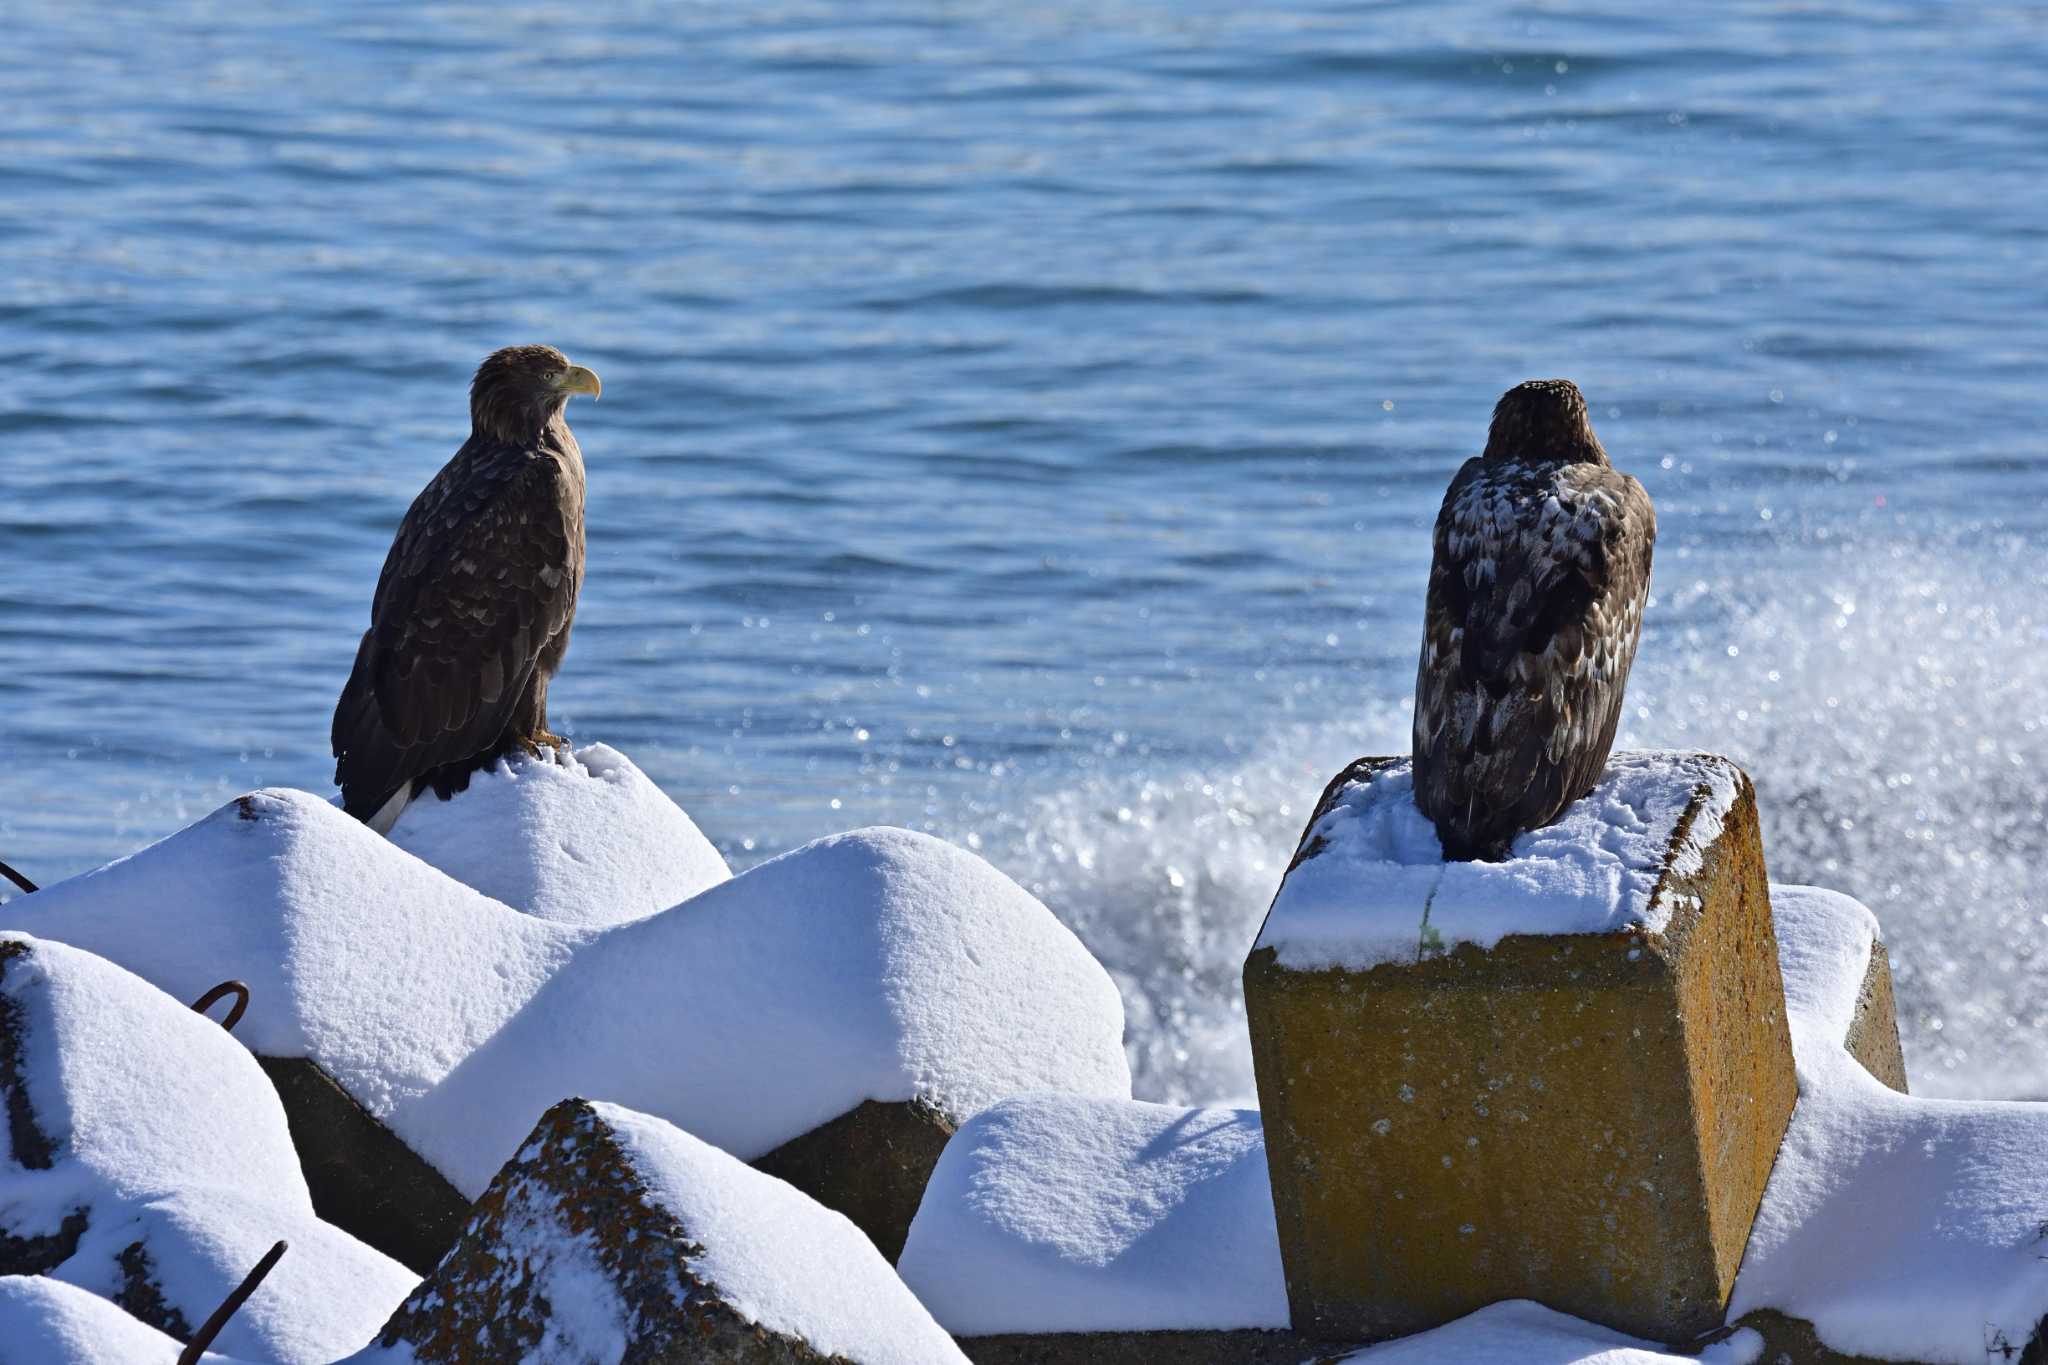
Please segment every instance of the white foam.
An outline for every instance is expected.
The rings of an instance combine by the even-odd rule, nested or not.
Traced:
[[[1731,1302],[1731,1317],[1768,1306],[1811,1321],[1826,1344],[1843,1353],[1975,1365],[2002,1344],[2021,1349],[2048,1310],[2048,1104],[1927,1099],[1902,1096],[1874,1080],[1841,1046],[1867,969],[1876,923],[1868,910],[1846,896],[1818,889],[1777,886],[1772,891],[1800,1089],[1799,1103],[1777,1157]]]

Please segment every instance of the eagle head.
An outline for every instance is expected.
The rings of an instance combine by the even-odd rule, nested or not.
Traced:
[[[1508,390],[1495,406],[1484,456],[1487,460],[1608,464],[1605,453],[1592,429],[1586,403],[1577,385],[1566,379],[1528,380]]]
[[[598,376],[589,369],[571,364],[562,352],[545,344],[502,348],[485,359],[476,371],[471,390],[472,421],[475,429],[509,441],[529,441],[561,413],[571,395],[581,393],[597,398],[602,389]]]

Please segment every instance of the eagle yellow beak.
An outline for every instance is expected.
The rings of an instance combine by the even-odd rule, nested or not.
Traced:
[[[572,365],[566,369],[555,383],[557,389],[566,394],[587,394],[595,400],[601,395],[601,382],[598,376],[588,368]]]

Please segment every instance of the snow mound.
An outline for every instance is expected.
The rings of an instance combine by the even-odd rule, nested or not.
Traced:
[[[1128,1098],[1121,999],[1110,977],[1042,904],[981,859],[923,834],[877,828],[820,840],[753,868],[661,913],[610,926],[564,925],[518,912],[437,871],[306,792],[257,791],[129,858],[4,905],[0,925],[62,939],[123,964],[183,1001],[230,977],[249,984],[253,1000],[234,1038],[262,1055],[310,1058],[472,1199],[544,1109],[568,1094],[611,1100],[659,1115],[749,1160],[861,1104],[923,1097],[961,1119],[1012,1093],[1049,1089]]]
[[[251,988],[250,1006],[234,1038],[260,1055],[314,1058],[370,1111],[385,1119],[428,1090],[515,1013],[593,932],[520,914],[423,864],[328,803],[302,791],[270,789],[249,794],[136,854],[0,907],[0,925],[58,939],[120,963],[176,998],[190,1002],[223,979],[240,979]]]
[[[1769,1307],[1812,1322],[1825,1344],[1843,1353],[1975,1365],[2008,1346],[2017,1353],[2048,1314],[2048,1103],[1926,1100],[1900,1095],[1871,1077],[1842,1047],[1877,933],[1873,915],[1848,896],[1818,889],[1780,886],[1771,890],[1801,1096],[1768,1184],[1732,1299],[1731,1317]]]
[[[0,1088],[10,1120],[0,1172],[0,1232],[18,1239],[45,1238],[38,1268],[63,1281],[135,1308],[145,1280],[161,1301],[147,1311],[160,1326],[197,1327],[278,1239],[292,1248],[219,1338],[223,1350],[281,1362],[322,1362],[361,1344],[417,1279],[398,1264],[315,1218],[278,1098],[256,1062],[216,1024],[110,963],[64,944],[0,934]]]
[[[447,802],[427,795],[410,803],[390,833],[392,843],[481,893],[536,917],[569,924],[597,925],[637,919],[667,908],[731,877],[727,864],[689,816],[622,754],[600,743],[570,754],[533,758],[522,754],[474,775],[467,790]]]
[[[1615,753],[1599,784],[1553,825],[1519,835],[1506,862],[1445,862],[1435,827],[1415,806],[1411,764],[1398,761],[1347,785],[1303,839],[1323,846],[1287,873],[1255,946],[1275,949],[1281,965],[1304,970],[1341,966],[1359,971],[1384,962],[1416,960],[1425,941],[1492,947],[1507,935],[1604,933],[1633,928],[1659,933],[1674,909],[1656,890],[1667,867],[1679,877],[1694,874],[1740,795],[1742,774],[1724,758],[1681,752]],[[1678,848],[1672,846],[1681,818],[1699,792],[1707,797]]]
[[[0,1365],[175,1365],[183,1348],[181,1342],[146,1325],[106,1300],[69,1284],[43,1276],[0,1276]],[[200,1357],[208,1365],[239,1365],[231,1358],[208,1351]]]
[[[662,915],[607,930],[580,949],[513,1019],[457,1066],[435,1090],[392,1118],[394,1128],[472,1198],[496,1169],[490,1155],[516,1146],[536,1115],[565,1094],[580,1094],[655,1114],[744,1159],[753,1159],[868,1100],[899,1101],[922,1097],[962,1119],[1011,1094],[1045,1089],[1128,1098],[1130,1077],[1122,1043],[1122,1006],[1114,984],[1077,939],[1028,893],[979,858],[926,835],[872,828],[822,839],[757,866]]]
[[[957,1334],[1288,1327],[1289,1309],[1275,1229],[1262,1126],[1256,1111],[1182,1108],[1124,1100],[1034,1096],[1003,1101],[962,1127],[949,1143],[930,1181],[898,1264],[902,1276],[941,1323]]]
[[[961,1362],[966,1358],[855,1224],[782,1182],[759,1172],[662,1120],[611,1104],[593,1105],[645,1185],[649,1201],[672,1214],[704,1250],[690,1261],[693,1273],[717,1287],[723,1300],[759,1326],[804,1339],[824,1356],[876,1362]]]
[[[1557,1312],[1525,1299],[1496,1303],[1442,1327],[1372,1347],[1341,1358],[1344,1365],[1520,1365],[1753,1365],[1763,1353],[1763,1340],[1747,1329],[1694,1355],[1672,1354],[1663,1348]]]

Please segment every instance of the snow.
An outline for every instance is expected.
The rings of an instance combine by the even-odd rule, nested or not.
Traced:
[[[823,1356],[904,1365],[963,1362],[966,1358],[856,1225],[779,1180],[763,1174],[662,1120],[614,1105],[594,1105],[644,1184],[650,1202],[673,1213],[703,1253],[690,1259],[692,1272],[718,1289],[721,1298],[748,1320],[770,1330],[804,1338]]]
[[[618,751],[600,744],[551,758],[515,757],[472,777],[469,788],[448,802],[429,795],[411,802],[390,833],[391,842],[483,894],[534,916],[563,923],[592,925],[626,921],[662,911],[731,876],[725,861],[686,813]]]
[[[0,1276],[0,1365],[160,1365],[175,1365],[183,1348],[180,1342],[141,1322],[107,1300],[69,1284],[43,1276]],[[207,1350],[200,1359],[210,1365],[238,1365],[228,1357]]]
[[[234,1038],[266,1056],[309,1056],[472,1199],[549,1105],[572,1093],[633,1105],[750,1160],[868,1100],[930,1099],[962,1118],[1010,1094],[1045,1089],[1128,1097],[1121,1000],[1109,976],[1042,904],[979,858],[925,835],[879,828],[822,839],[751,869],[659,914],[608,926],[562,924],[521,913],[442,874],[308,793],[274,789],[251,794],[129,858],[6,904],[0,925],[55,936],[117,961],[186,1002],[230,976],[250,985],[253,1000]]]
[[[594,931],[525,916],[428,867],[324,801],[301,791],[270,789],[249,794],[138,853],[0,907],[0,926],[54,937],[122,964],[181,1001],[190,1002],[223,979],[239,979],[251,987],[250,1007],[233,1038],[261,1055],[314,1058],[371,1112],[387,1118],[427,1091],[504,1023]]]
[[[1342,789],[1337,804],[1317,821],[1306,838],[1326,841],[1320,852],[1297,865],[1284,880],[1255,946],[1275,949],[1281,965],[1303,971],[1340,967],[1360,971],[1385,962],[1408,961],[1460,942],[1491,948],[1508,934],[1592,934],[1634,929],[1655,934],[1668,924],[1674,905],[1659,889],[1667,867],[1677,877],[1695,874],[1741,792],[1741,773],[1717,756],[1674,752],[1634,752],[1614,754],[1599,784],[1552,825],[1517,837],[1506,862],[1445,862],[1434,826],[1414,805],[1411,765],[1400,761]],[[1683,814],[1701,791],[1706,798],[1677,848],[1672,843]]]
[[[1130,1101],[1045,1095],[1005,1100],[960,1128],[934,1171],[898,1264],[904,1279],[947,1328],[958,1334],[1288,1327],[1289,1319],[1259,1114],[1252,1111],[1183,1108]]]
[[[1343,1365],[1492,1365],[1753,1365],[1761,1356],[1764,1342],[1757,1333],[1745,1330],[1694,1355],[1673,1354],[1652,1343],[1632,1338],[1560,1313],[1525,1299],[1493,1304],[1445,1326],[1365,1349],[1342,1358]]]
[[[527,1005],[426,1095],[392,1116],[393,1128],[473,1198],[539,1114],[567,1093],[612,1101],[662,1117],[743,1159],[753,1159],[868,1100],[900,1101],[923,1096],[963,1119],[1012,1093],[1047,1089],[1128,1098],[1129,1072],[1122,1046],[1122,1007],[1115,985],[1074,936],[1034,899],[980,859],[926,835],[874,828],[822,839],[757,866],[663,915],[608,930],[581,948]]]
[[[2048,1104],[1918,1100],[1889,1091],[1844,1049],[1877,930],[1871,912],[1839,893],[1781,885],[1771,890],[1801,1096],[1742,1263],[1729,1320],[1768,1307],[1811,1322],[1834,1350],[1880,1358],[1977,1365],[1998,1342],[2022,1347],[2048,1303]],[[902,1274],[944,1324],[957,1333],[1271,1327],[1287,1322],[1258,1115],[1251,1111],[1197,1110],[1060,1096],[1025,1096],[992,1107],[957,1133],[934,1172],[900,1260]],[[1530,1304],[1506,1305],[1352,1358],[1373,1365],[1415,1360],[1646,1362],[1670,1357]]]
[[[1837,892],[1782,886],[1772,891],[1801,1097],[1771,1176],[1735,1289],[1731,1317],[1767,1306],[1813,1322],[1822,1340],[1838,1351],[1881,1358],[1977,1365],[2002,1344],[2019,1349],[2048,1311],[2048,1104],[1920,1099],[1897,1094],[1871,1077],[1841,1047],[1869,961],[1876,925],[1868,910]]]
[[[8,960],[0,984],[19,1042],[20,1088],[35,1130],[53,1147],[48,1166],[29,1165],[32,1154],[8,1139],[0,1172],[0,1229],[20,1237],[51,1233],[73,1211],[84,1210],[87,1226],[73,1253],[50,1272],[55,1278],[106,1297],[120,1292],[122,1251],[140,1241],[165,1302],[192,1326],[200,1324],[277,1239],[292,1249],[218,1339],[223,1351],[282,1362],[323,1362],[358,1344],[376,1329],[417,1280],[407,1269],[315,1218],[278,1098],[258,1065],[221,1027],[110,963],[70,946],[8,933],[0,943],[26,945],[28,953]]]

